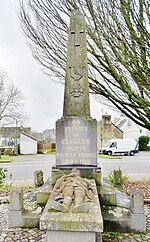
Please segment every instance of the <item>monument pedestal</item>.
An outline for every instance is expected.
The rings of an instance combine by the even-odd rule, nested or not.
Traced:
[[[89,241],[92,242],[100,241],[100,236],[97,236],[97,233],[101,233],[103,230],[103,221],[97,192],[96,185],[94,180],[89,180],[91,183],[92,188],[94,192],[94,200],[93,205],[89,211],[85,212],[67,212],[49,211],[52,198],[50,197],[42,215],[40,219],[40,229],[45,230],[47,230],[46,238],[46,242],[51,242],[49,241],[58,242],[76,242],[80,241],[85,242]],[[98,238],[99,240],[95,239]]]
[[[96,167],[97,165],[97,122],[96,120],[91,118],[92,117],[84,117],[66,116],[68,117],[63,117],[56,122],[56,165],[57,167],[68,166],[89,166]]]
[[[78,241],[87,242],[87,241],[94,242],[101,242],[102,240],[100,235],[98,235],[94,232],[82,232],[60,231],[57,234],[56,231],[47,231],[46,235],[45,242],[51,242],[49,241],[56,242],[80,242]]]
[[[82,177],[85,178],[90,179],[94,179],[96,183],[97,187],[100,186],[101,186],[101,179],[102,181],[101,172],[101,168],[100,166],[94,167],[79,166],[75,166],[76,168],[80,170],[81,174]],[[74,167],[72,166],[61,166],[59,167],[53,166],[51,172],[51,185],[54,185],[56,182],[56,180],[64,175],[68,175],[72,169]]]

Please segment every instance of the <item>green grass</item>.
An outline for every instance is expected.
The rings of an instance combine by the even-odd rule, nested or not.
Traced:
[[[0,163],[5,163],[13,161],[14,160],[9,157],[1,155]]]
[[[112,156],[101,154],[96,155],[101,158],[112,159],[122,159],[122,157],[120,156]]]

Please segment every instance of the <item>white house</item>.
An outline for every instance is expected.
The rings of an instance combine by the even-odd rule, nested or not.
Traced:
[[[122,114],[119,118],[115,118],[112,122],[121,130],[123,131],[123,138],[133,138],[137,139],[141,136],[150,136],[150,131],[149,131],[146,129],[142,127],[141,127],[125,116],[123,115]]]
[[[37,139],[32,136],[29,134],[24,132],[20,132],[20,154],[37,154]]]

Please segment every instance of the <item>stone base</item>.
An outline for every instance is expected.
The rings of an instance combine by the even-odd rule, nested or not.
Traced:
[[[105,231],[124,232],[146,232],[146,215],[144,214],[134,214],[129,211],[131,210],[126,208],[114,206],[105,206],[103,207],[102,208],[102,212],[103,216],[104,226]]]
[[[87,242],[96,242],[96,233],[92,232],[82,232],[66,231],[47,231],[46,236],[45,242],[71,242],[69,241],[74,242],[78,242],[80,241],[85,242],[89,241]]]
[[[9,227],[23,227],[23,223],[22,210],[20,211],[13,211],[15,210],[11,211],[10,209],[8,217],[9,217],[9,218],[8,222],[9,220]]]
[[[75,213],[70,211],[71,212],[65,212],[51,211],[50,213],[49,209],[51,205],[51,195],[46,206],[40,219],[40,229],[42,230],[46,230],[50,232],[53,231],[59,231],[71,232],[75,232],[75,230],[78,234],[80,232],[84,232],[85,234],[90,233],[95,234],[97,232],[102,232],[103,230],[103,222],[97,191],[95,181],[93,180],[89,180],[91,183],[92,189],[94,192],[94,198],[93,205],[88,212],[79,212]],[[93,240],[95,238],[94,235]],[[79,239],[78,235],[77,238]]]
[[[24,209],[20,211],[9,211],[9,227],[14,228],[18,227],[25,228],[38,228],[39,226],[39,222],[40,214],[38,213],[34,213],[27,211],[25,211]]]
[[[94,179],[96,183],[97,186],[101,186],[102,181],[101,183],[102,178],[101,173],[101,168],[100,166],[94,167],[87,167],[77,166],[75,167],[81,171],[81,176],[84,178],[90,179]],[[68,175],[72,169],[74,167],[68,166],[58,166],[60,167],[53,166],[51,172],[51,176],[52,180],[51,183],[53,186],[56,182],[56,180],[64,175]]]
[[[142,232],[146,232],[146,215],[144,214],[135,214],[131,213],[130,226],[131,230],[134,231]]]
[[[59,231],[47,231],[46,235],[45,242],[77,242],[81,241],[84,242],[102,242],[102,238],[101,233],[85,232],[81,232]]]

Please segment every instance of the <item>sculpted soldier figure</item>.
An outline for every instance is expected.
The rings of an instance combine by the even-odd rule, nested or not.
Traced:
[[[61,177],[61,178],[57,180],[51,195],[51,199],[50,208],[59,211],[66,212],[70,211],[75,212],[87,212],[93,205],[93,198],[94,194],[89,180],[85,178],[82,178],[81,175],[80,170],[74,168],[69,175],[65,175]]]

